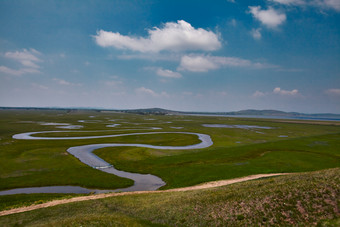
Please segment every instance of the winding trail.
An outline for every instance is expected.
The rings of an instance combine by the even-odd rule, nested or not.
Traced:
[[[201,142],[197,144],[184,146],[160,146],[145,144],[131,144],[115,143],[93,144],[71,147],[66,150],[68,152],[85,164],[91,167],[107,173],[113,174],[117,176],[130,179],[134,181],[134,185],[126,188],[117,189],[114,191],[152,191],[158,189],[166,184],[161,178],[150,174],[146,174],[132,173],[115,169],[112,165],[99,157],[93,153],[94,150],[107,147],[139,147],[156,149],[169,150],[201,149],[211,146],[213,143],[210,136],[205,134],[188,132],[150,132],[132,133],[108,135],[94,136],[61,137],[44,137],[32,136],[34,135],[44,133],[49,133],[70,132],[68,131],[43,131],[39,132],[30,132],[17,134],[13,136],[14,139],[29,140],[73,140],[84,139],[109,138],[127,136],[142,135],[165,134],[181,134],[196,135]],[[160,129],[158,128],[149,128],[152,129]]]
[[[274,173],[270,174],[262,174],[252,175],[244,177],[226,180],[214,181],[201,184],[194,186],[179,188],[172,189],[160,191],[139,191],[129,192],[115,193],[101,194],[88,196],[84,196],[67,199],[55,200],[40,204],[17,208],[9,210],[1,211],[0,216],[2,216],[30,211],[39,209],[44,208],[51,207],[63,204],[99,199],[111,197],[131,195],[140,194],[160,193],[175,192],[182,192],[194,190],[208,189],[232,184],[268,177],[292,174],[290,173]]]

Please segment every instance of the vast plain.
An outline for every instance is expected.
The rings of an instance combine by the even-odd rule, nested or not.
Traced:
[[[172,206],[184,199],[201,201],[206,200],[215,206],[217,201],[235,203],[251,190],[254,194],[264,184],[264,191],[259,190],[259,200],[264,192],[273,194],[273,198],[280,193],[278,184],[282,185],[283,190],[300,185],[295,183],[301,179],[301,188],[312,188],[308,183],[311,179],[329,182],[335,196],[327,199],[336,204],[339,197],[338,177],[340,162],[340,123],[335,121],[318,121],[271,119],[237,118],[217,116],[161,115],[141,115],[103,111],[81,110],[0,110],[0,190],[48,186],[78,186],[89,189],[123,189],[134,184],[132,180],[116,176],[88,166],[67,152],[68,148],[81,145],[117,143],[124,144],[145,144],[157,146],[187,146],[197,144],[201,142],[195,134],[183,134],[183,132],[209,135],[213,144],[205,148],[189,149],[158,149],[134,146],[128,147],[107,147],[95,150],[94,154],[120,170],[134,173],[151,174],[160,178],[166,183],[158,190],[163,190],[196,185],[206,182],[236,178],[257,174],[278,173],[300,173],[334,168],[336,169],[311,174],[293,175],[240,184],[207,191],[168,193],[163,197],[164,209],[174,210],[164,203],[173,199]],[[153,204],[150,212],[157,207],[155,203],[159,195],[149,195],[131,196],[127,198],[112,198],[105,200],[105,204],[113,203],[128,204],[134,208],[119,208],[103,219],[105,223],[118,224],[110,221],[118,219],[133,223],[148,224],[157,223],[175,225],[194,223],[204,225],[213,220],[212,224],[249,224],[251,220],[260,223],[258,219],[249,219],[245,214],[237,213],[231,215],[228,219],[240,222],[226,222],[227,216],[216,217],[206,216],[193,220],[189,219],[191,209],[195,210],[195,217],[200,209],[188,201],[186,218],[174,212],[174,219],[156,218],[149,214],[132,214],[132,210],[139,210],[138,206],[145,207],[147,203]],[[26,205],[41,203],[50,200],[83,195],[67,193],[59,194],[25,194],[0,196],[1,204],[0,209],[5,210]],[[81,139],[36,140],[14,139],[13,135],[26,132],[44,132],[33,136],[46,137],[69,137],[102,136],[154,132],[149,134]],[[332,220],[338,218],[339,211],[320,210],[326,215],[315,216],[315,220],[305,218],[306,223],[315,224],[319,220]],[[263,217],[262,221],[277,220],[271,224],[289,224],[279,218]],[[5,224],[13,224],[16,216],[11,215],[0,219]],[[34,220],[45,211],[35,211]],[[87,216],[92,222],[97,214]],[[79,203],[76,209],[87,209]],[[290,224],[304,223],[301,219]],[[89,201],[89,206],[100,206]],[[45,224],[54,222],[43,219]],[[60,208],[48,208],[48,212]],[[73,219],[65,224],[73,223],[77,220]],[[111,209],[105,205],[106,213]],[[31,223],[22,221],[21,225]],[[268,192],[274,188],[276,192]],[[323,173],[326,180],[322,180]]]

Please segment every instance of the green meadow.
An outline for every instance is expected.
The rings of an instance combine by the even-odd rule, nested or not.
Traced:
[[[127,187],[133,184],[132,180],[118,177],[92,168],[82,163],[66,151],[69,147],[89,144],[104,143],[134,143],[167,146],[180,146],[196,144],[200,142],[195,135],[169,133],[148,135],[138,135],[108,138],[69,140],[19,140],[11,138],[14,134],[27,132],[50,131],[64,131],[60,132],[36,134],[36,136],[54,137],[69,136],[88,136],[122,134],[141,132],[189,132],[202,133],[210,135],[214,143],[211,147],[202,149],[184,150],[166,150],[132,147],[117,147],[98,149],[94,153],[120,170],[132,172],[151,174],[158,176],[167,183],[161,190],[198,184],[204,182],[245,176],[262,173],[297,172],[305,172],[340,167],[340,126],[338,122],[304,121],[300,120],[288,121],[272,119],[253,119],[212,116],[164,115],[142,115],[84,110],[73,111],[59,110],[0,110],[0,190],[28,187],[63,185],[71,185],[97,189],[113,189]],[[270,129],[215,128],[203,127],[202,124],[248,125],[270,127]],[[61,129],[54,125],[42,125],[46,123],[65,123],[84,126],[80,129]],[[48,194],[42,197],[27,195],[21,198],[22,201],[31,201],[48,200]],[[120,124],[115,127],[106,127],[111,124]],[[150,129],[155,126],[162,129]],[[2,197],[6,200],[11,197]]]

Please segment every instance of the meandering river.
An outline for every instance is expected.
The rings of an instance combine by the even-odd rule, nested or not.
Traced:
[[[125,188],[113,190],[93,190],[75,186],[53,186],[43,187],[27,188],[13,189],[4,191],[0,191],[0,195],[24,193],[85,193],[92,192],[99,193],[115,191],[147,191],[156,190],[165,185],[165,182],[159,177],[149,174],[132,173],[115,169],[112,165],[99,157],[93,153],[94,150],[107,147],[140,147],[157,149],[170,150],[199,149],[205,148],[211,146],[213,143],[210,136],[205,134],[188,132],[151,132],[133,133],[119,134],[95,136],[59,137],[39,137],[34,135],[45,133],[51,133],[74,132],[72,131],[42,131],[38,132],[30,132],[17,134],[13,136],[14,139],[27,140],[76,140],[87,139],[104,138],[128,136],[138,135],[169,134],[183,134],[196,135],[201,142],[197,144],[184,146],[160,146],[145,144],[132,144],[116,143],[94,144],[71,147],[66,150],[68,152],[85,164],[91,167],[99,170],[105,172],[133,180],[135,185]],[[155,130],[160,128],[151,128]]]

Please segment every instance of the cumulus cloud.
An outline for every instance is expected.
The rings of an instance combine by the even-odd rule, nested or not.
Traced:
[[[123,82],[118,80],[110,80],[112,81],[107,81],[103,82],[105,83],[105,85],[113,87],[115,87],[123,84]]]
[[[252,29],[251,32],[252,37],[256,40],[260,40],[262,38],[261,29],[262,28],[257,28],[259,29]]]
[[[9,68],[5,66],[0,66],[0,72],[7,74],[18,76],[22,75],[24,73],[20,70],[16,70]]]
[[[304,0],[269,0],[269,1],[282,4],[287,5],[302,5],[306,3]]]
[[[219,49],[221,47],[221,43],[219,40],[218,35],[211,31],[200,28],[196,29],[189,23],[183,20],[178,20],[177,23],[171,22],[166,22],[162,28],[153,27],[155,28],[148,30],[148,37],[137,37],[121,35],[119,32],[114,32],[99,30],[94,37],[97,44],[103,47],[113,47],[119,49],[125,49],[142,52],[158,52],[166,50],[169,51],[200,50],[207,51],[211,51]]]
[[[181,57],[181,54],[177,53],[139,53],[135,54],[125,54],[117,56],[118,59],[127,60],[135,59],[139,59],[153,61],[179,61]]]
[[[157,93],[150,89],[143,87],[139,87],[141,88],[138,88],[134,91],[138,94],[147,94],[153,96],[157,96]]]
[[[216,69],[222,66],[220,57],[213,57],[201,55],[192,55],[190,56],[186,55],[181,58],[181,59],[179,70],[185,71],[200,72],[207,72],[207,71]]]
[[[294,96],[299,94],[298,90],[296,89],[290,90],[292,91],[286,90],[284,90],[279,87],[275,87],[277,88],[274,88],[273,93],[276,94],[287,96]]]
[[[255,91],[253,95],[251,96],[256,97],[262,97],[266,95],[264,92],[259,91]]]
[[[27,49],[23,49],[23,51],[7,52],[5,53],[5,57],[16,61],[20,62],[23,66],[31,68],[40,68],[39,65],[37,65],[38,62],[42,62],[41,61],[37,56],[42,54],[36,50],[32,48],[28,50]]]
[[[293,6],[306,6],[315,7],[323,9],[329,9],[334,10],[339,12],[340,10],[340,1],[338,0],[296,0],[268,0],[271,2],[280,4],[284,5]]]
[[[148,88],[142,87],[135,89],[136,94],[142,95],[146,95],[154,97],[169,97],[169,95],[165,92],[164,91],[160,93],[156,93],[156,92]]]
[[[193,93],[188,91],[185,91],[181,93],[184,95],[189,96],[193,95]]]
[[[333,9],[339,12],[340,10],[340,1],[338,0],[322,0],[324,1],[318,0],[320,1],[317,1],[319,5],[327,8]]]
[[[210,56],[200,55],[184,55],[181,59],[180,65],[178,69],[183,71],[200,72],[206,72],[210,70],[213,70],[218,69],[222,67],[229,67],[260,68],[266,68],[275,67],[267,64],[257,63],[255,63],[249,60],[233,57]]]
[[[269,7],[266,11],[265,9],[261,9],[261,6],[249,6],[250,11],[249,11],[255,19],[259,20],[260,22],[269,28],[275,28],[282,24],[286,21],[286,16],[285,14],[278,11],[277,11],[271,7]]]
[[[42,54],[36,50],[32,48],[28,50],[27,49],[23,49],[23,51],[7,52],[3,56],[7,58],[15,61],[19,63],[23,66],[23,68],[17,69],[12,69],[8,67],[4,66],[0,66],[0,72],[7,74],[18,76],[20,76],[27,73],[40,73],[39,68],[41,67],[37,64],[42,61],[38,56]]]
[[[325,91],[326,94],[334,96],[340,96],[340,89],[334,88],[333,89],[329,89]]]
[[[162,77],[171,78],[180,78],[183,76],[180,73],[176,72],[166,69],[159,68],[158,70],[157,68],[156,74]]]
[[[275,87],[272,92],[263,92],[258,90],[253,93],[252,96],[252,97],[257,98],[263,97],[274,94],[282,96],[288,96],[293,97],[298,96],[302,97],[297,89],[290,90],[286,90],[279,88],[281,87]]]
[[[37,88],[43,90],[48,90],[49,88],[47,86],[35,83],[31,83],[31,85],[35,88]]]
[[[235,27],[237,26],[237,21],[234,19],[233,19],[228,23],[231,25]]]
[[[5,66],[0,66],[0,72],[7,74],[8,74],[16,76],[20,76],[27,73],[40,73],[40,71],[36,69],[32,68],[23,68],[18,70],[9,68]]]
[[[56,78],[51,79],[61,85],[70,86],[81,86],[81,84],[72,83],[68,81],[62,79]]]
[[[138,88],[135,90],[137,94],[141,94],[144,95],[142,94],[150,95],[154,97],[158,96],[158,94],[152,90],[148,88],[143,87],[139,87],[141,88]]]

